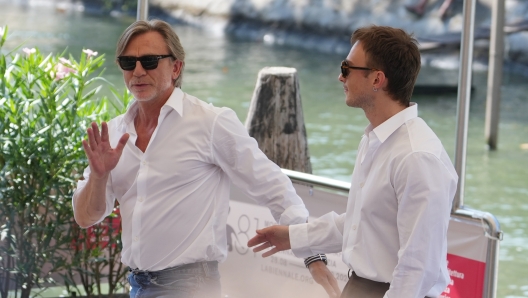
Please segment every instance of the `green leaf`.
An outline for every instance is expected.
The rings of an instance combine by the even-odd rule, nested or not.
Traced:
[[[8,30],[8,26],[4,26],[6,27],[0,27],[0,49],[1,49],[5,42],[7,38]]]
[[[40,271],[46,263],[55,264],[67,272],[66,276],[81,274],[95,278],[112,262],[119,262],[117,255],[107,255],[108,250],[95,250],[98,254],[90,256],[91,251],[72,249],[72,241],[79,241],[79,235],[84,235],[73,222],[70,201],[77,180],[87,165],[87,160],[80,143],[85,136],[85,129],[91,121],[99,121],[113,116],[107,109],[108,98],[98,96],[104,88],[112,86],[102,77],[104,60],[103,56],[87,58],[82,53],[79,63],[70,55],[71,66],[79,71],[56,81],[56,66],[63,55],[44,54],[38,50],[29,56],[14,52],[0,51],[0,217],[2,221],[1,233],[4,245],[0,245],[0,264],[8,257],[13,258],[13,265],[9,268],[0,267],[0,277],[7,269],[19,282],[20,287],[31,287],[40,283],[47,277]],[[121,243],[115,239],[108,239],[112,243]],[[5,33],[0,39],[5,41]]]

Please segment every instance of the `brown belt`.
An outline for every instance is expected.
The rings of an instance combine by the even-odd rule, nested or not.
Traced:
[[[350,269],[349,274],[349,280],[344,289],[341,298],[353,298],[357,297],[366,298],[382,298],[389,289],[391,283],[378,282],[360,277],[356,273],[352,271],[350,275]]]

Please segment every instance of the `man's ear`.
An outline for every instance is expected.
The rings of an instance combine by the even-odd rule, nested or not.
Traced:
[[[383,71],[376,71],[376,75],[373,82],[373,88],[385,90],[386,87],[388,83],[388,80]]]
[[[172,79],[175,80],[179,77],[182,71],[183,67],[183,62],[177,59],[175,61],[174,59],[173,66],[172,75]]]

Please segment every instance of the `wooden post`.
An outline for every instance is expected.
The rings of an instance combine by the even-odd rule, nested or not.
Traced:
[[[485,137],[490,150],[496,150],[498,145],[499,119],[500,112],[501,90],[503,70],[504,36],[505,3],[501,0],[492,2],[492,20],[489,55],[489,62],[486,105],[485,130]]]
[[[257,140],[259,147],[269,158],[282,168],[311,174],[312,170],[309,153],[300,93],[296,68],[276,67],[266,67],[259,72],[256,85],[245,124],[249,134]]]

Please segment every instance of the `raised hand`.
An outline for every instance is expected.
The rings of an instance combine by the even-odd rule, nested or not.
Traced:
[[[253,249],[254,252],[258,252],[268,248],[272,248],[261,255],[264,257],[268,257],[280,251],[291,249],[290,241],[289,236],[289,230],[288,226],[276,225],[255,231],[258,234],[248,241],[248,247],[258,246]]]
[[[111,148],[109,140],[108,126],[106,122],[101,122],[101,133],[98,126],[95,122],[91,122],[91,127],[87,128],[88,140],[83,140],[83,148],[88,158],[92,177],[99,179],[107,177],[111,170],[115,168],[121,156],[124,147],[129,137],[129,134],[124,134],[120,139],[116,147],[117,148]]]

